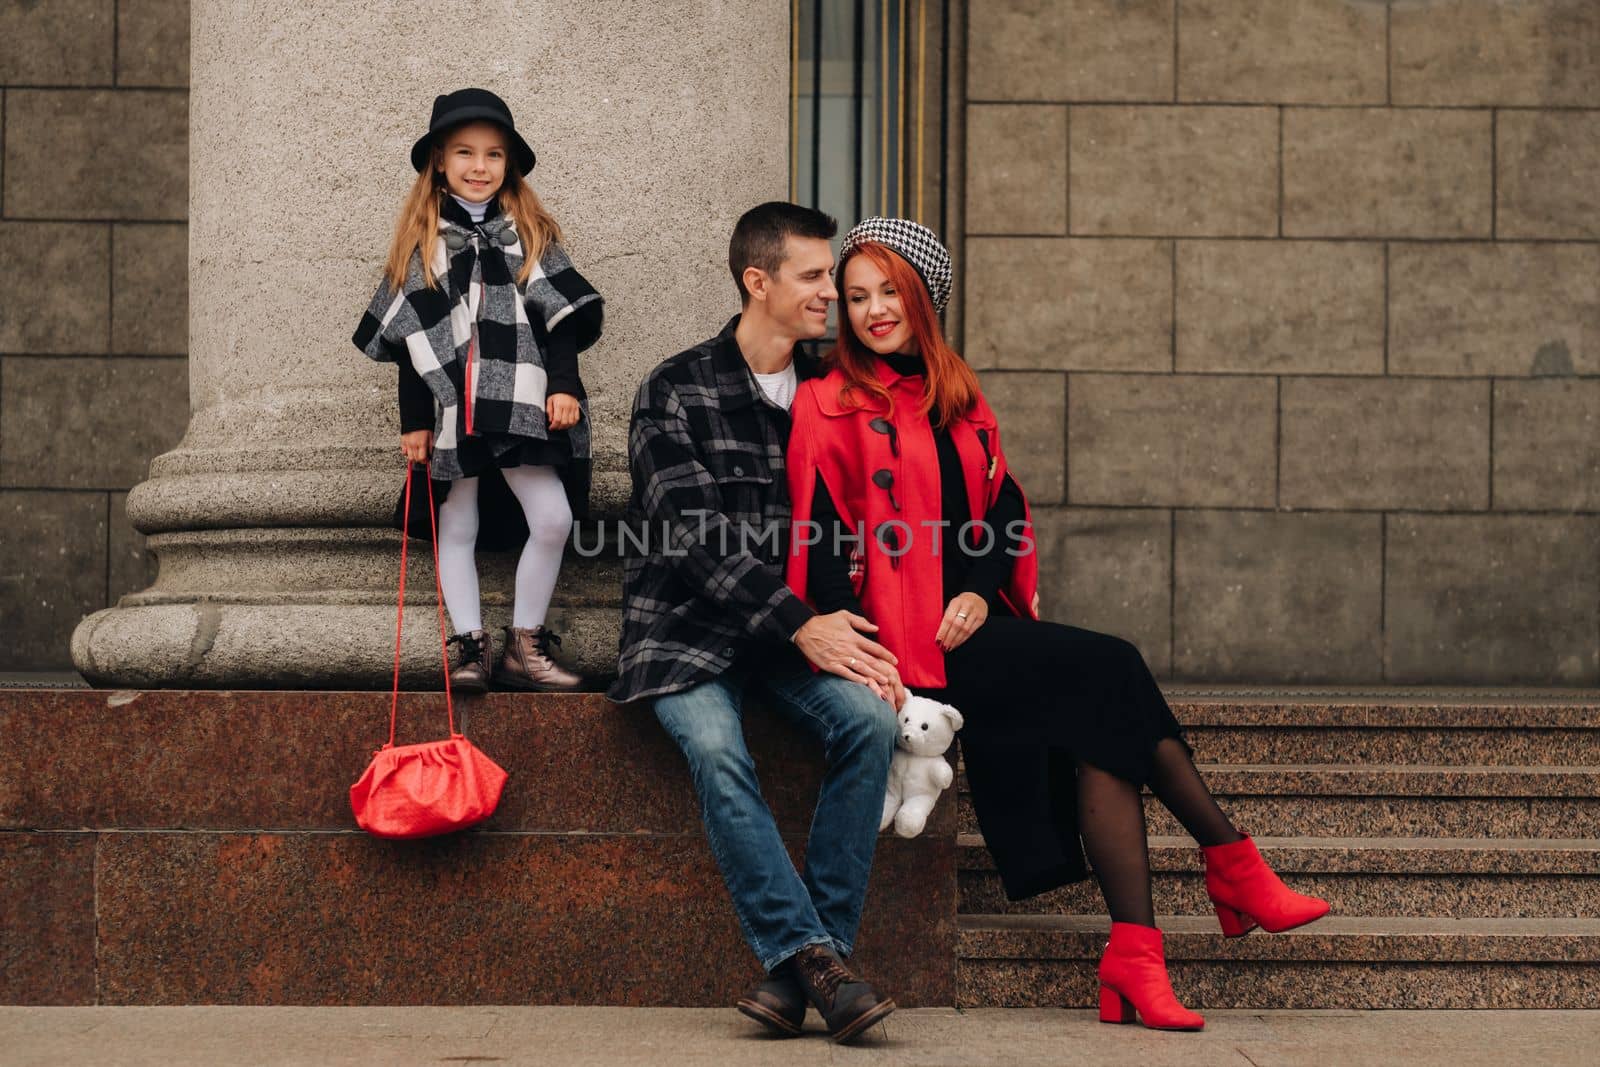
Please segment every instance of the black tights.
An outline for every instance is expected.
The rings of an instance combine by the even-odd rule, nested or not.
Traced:
[[[1106,771],[1079,761],[1077,765],[1078,815],[1080,835],[1112,920],[1148,926],[1155,926],[1145,819],[1140,788]],[[1154,749],[1150,788],[1201,846],[1231,843],[1242,837],[1220,809],[1201,778],[1185,747],[1175,738],[1162,739]]]

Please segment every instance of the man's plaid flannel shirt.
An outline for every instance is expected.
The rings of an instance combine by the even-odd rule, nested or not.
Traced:
[[[789,544],[791,511],[783,461],[790,425],[788,413],[767,400],[735,343],[736,315],[718,336],[659,364],[640,385],[630,425],[629,447],[632,488],[628,522],[647,539],[648,550],[625,559],[619,676],[607,696],[619,702],[673,693],[719,676],[757,639],[787,641],[815,613],[784,584],[784,563]],[[816,374],[815,359],[796,350],[796,373],[802,380]]]

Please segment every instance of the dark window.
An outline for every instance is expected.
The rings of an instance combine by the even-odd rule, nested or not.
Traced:
[[[949,0],[792,0],[791,199],[835,215],[843,232],[857,221],[875,214],[908,217],[944,232],[945,95]]]

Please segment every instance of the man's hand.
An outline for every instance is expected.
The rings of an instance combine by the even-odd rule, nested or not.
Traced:
[[[821,669],[866,686],[897,710],[903,705],[907,694],[897,671],[897,658],[883,646],[863,635],[877,632],[878,627],[865,618],[846,610],[813,617],[794,634],[794,643],[812,664]]]
[[[402,451],[406,459],[411,462],[424,462],[428,460],[431,454],[434,437],[433,431],[424,429],[401,434],[401,443]]]
[[[581,414],[579,402],[574,395],[563,393],[549,394],[546,403],[547,422],[550,430],[555,431],[568,429],[576,424]]]

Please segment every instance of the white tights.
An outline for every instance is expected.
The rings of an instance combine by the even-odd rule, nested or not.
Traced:
[[[522,508],[530,531],[516,570],[512,626],[531,629],[544,624],[572,523],[572,514],[559,473],[554,467],[525,465],[500,471]],[[478,477],[454,481],[438,513],[439,573],[446,605],[455,633],[464,633],[483,629],[479,584],[475,560],[475,545],[479,527]]]

